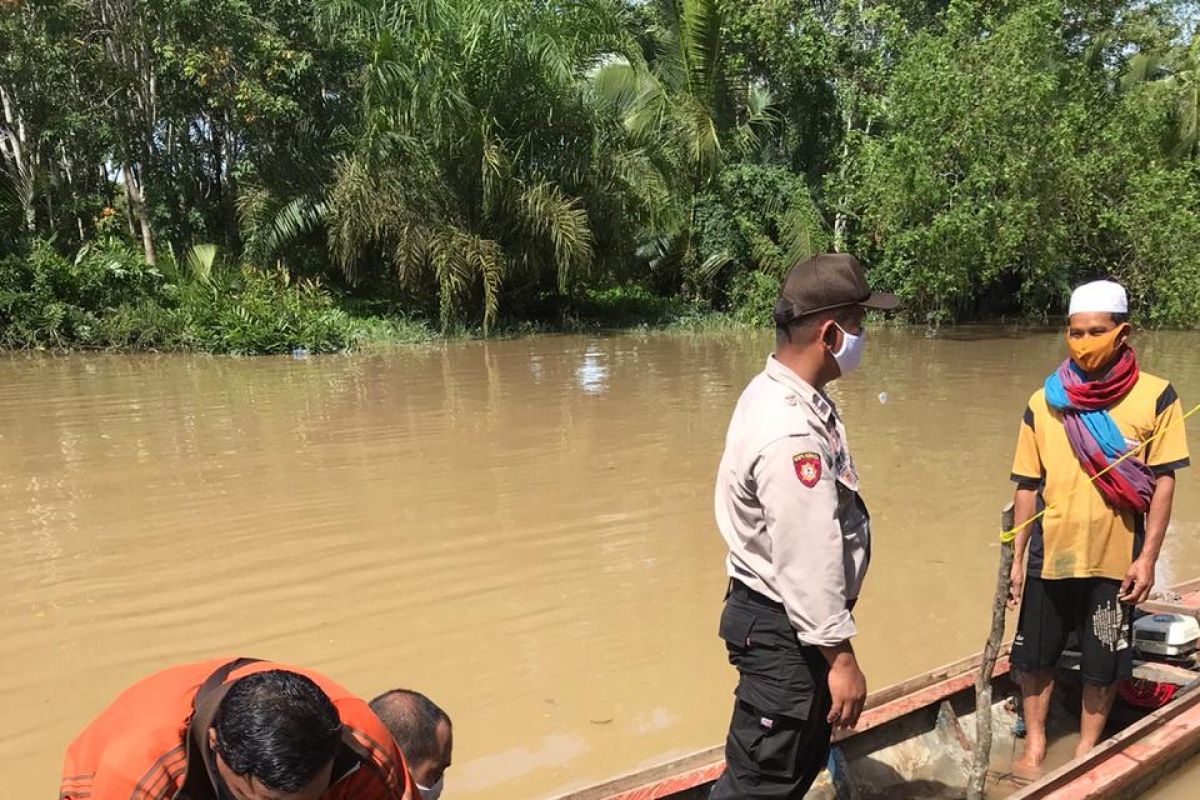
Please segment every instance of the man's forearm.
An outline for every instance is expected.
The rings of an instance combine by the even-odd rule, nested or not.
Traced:
[[[1159,556],[1172,511],[1175,477],[1172,472],[1158,476],[1146,520],[1146,533],[1140,557],[1154,563]]]

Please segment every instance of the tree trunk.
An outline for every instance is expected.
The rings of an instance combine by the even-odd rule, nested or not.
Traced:
[[[0,110],[3,124],[0,128],[0,154],[22,207],[26,230],[30,234],[36,233],[35,186],[35,152],[30,152],[23,115],[16,100],[4,86],[0,86]]]
[[[131,239],[137,239],[138,233],[135,218],[135,203],[132,188],[132,180],[130,171],[128,165],[122,165],[122,173],[123,177],[122,184],[124,191],[126,202],[126,218],[129,235]]]
[[[234,172],[236,165],[236,148],[227,116],[226,123],[219,132],[220,140],[220,166],[221,203],[227,248],[232,252],[240,252],[241,246],[236,208],[237,190]]]
[[[847,212],[848,198],[844,185],[848,169],[850,143],[849,139],[853,124],[853,112],[847,107],[844,112],[844,127],[843,140],[838,175],[839,183],[842,187],[842,192],[834,222],[832,248],[835,253],[840,253],[844,251],[846,244]]]
[[[131,213],[136,218],[140,232],[144,250],[144,257],[147,264],[151,266],[156,266],[156,253],[153,233],[150,223],[146,202],[144,184],[139,181],[134,171],[127,162],[123,167],[127,196],[131,206]]]

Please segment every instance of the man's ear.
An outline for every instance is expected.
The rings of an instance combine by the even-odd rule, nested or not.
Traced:
[[[210,751],[216,752],[217,747],[217,735],[215,727],[210,727],[207,732],[207,740]]]
[[[821,323],[820,334],[820,340],[830,348],[835,350],[837,343],[837,325],[833,319],[829,319]]]
[[[1132,330],[1130,323],[1121,323],[1122,331],[1117,335],[1116,344],[1118,347],[1126,343],[1131,334]]]

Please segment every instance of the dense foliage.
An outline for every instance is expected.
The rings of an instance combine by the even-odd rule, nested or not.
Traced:
[[[832,248],[859,253],[877,282],[903,294],[911,319],[1047,318],[1059,312],[1072,282],[1110,273],[1133,287],[1140,319],[1160,325],[1200,325],[1200,40],[1195,3],[1165,1],[700,0],[0,0],[0,345],[182,347],[241,352],[350,347],[368,337],[419,331],[407,318],[445,329],[575,320],[615,291],[660,308],[723,310],[745,321],[759,321],[782,271],[805,253]],[[364,322],[365,316],[400,319],[392,328]]]

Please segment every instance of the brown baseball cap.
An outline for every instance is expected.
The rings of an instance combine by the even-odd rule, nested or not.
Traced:
[[[864,269],[856,258],[847,254],[818,254],[798,263],[791,268],[783,283],[774,311],[776,324],[785,325],[803,316],[855,305],[878,310],[891,310],[900,306],[900,299],[892,294],[872,291],[868,286]]]

